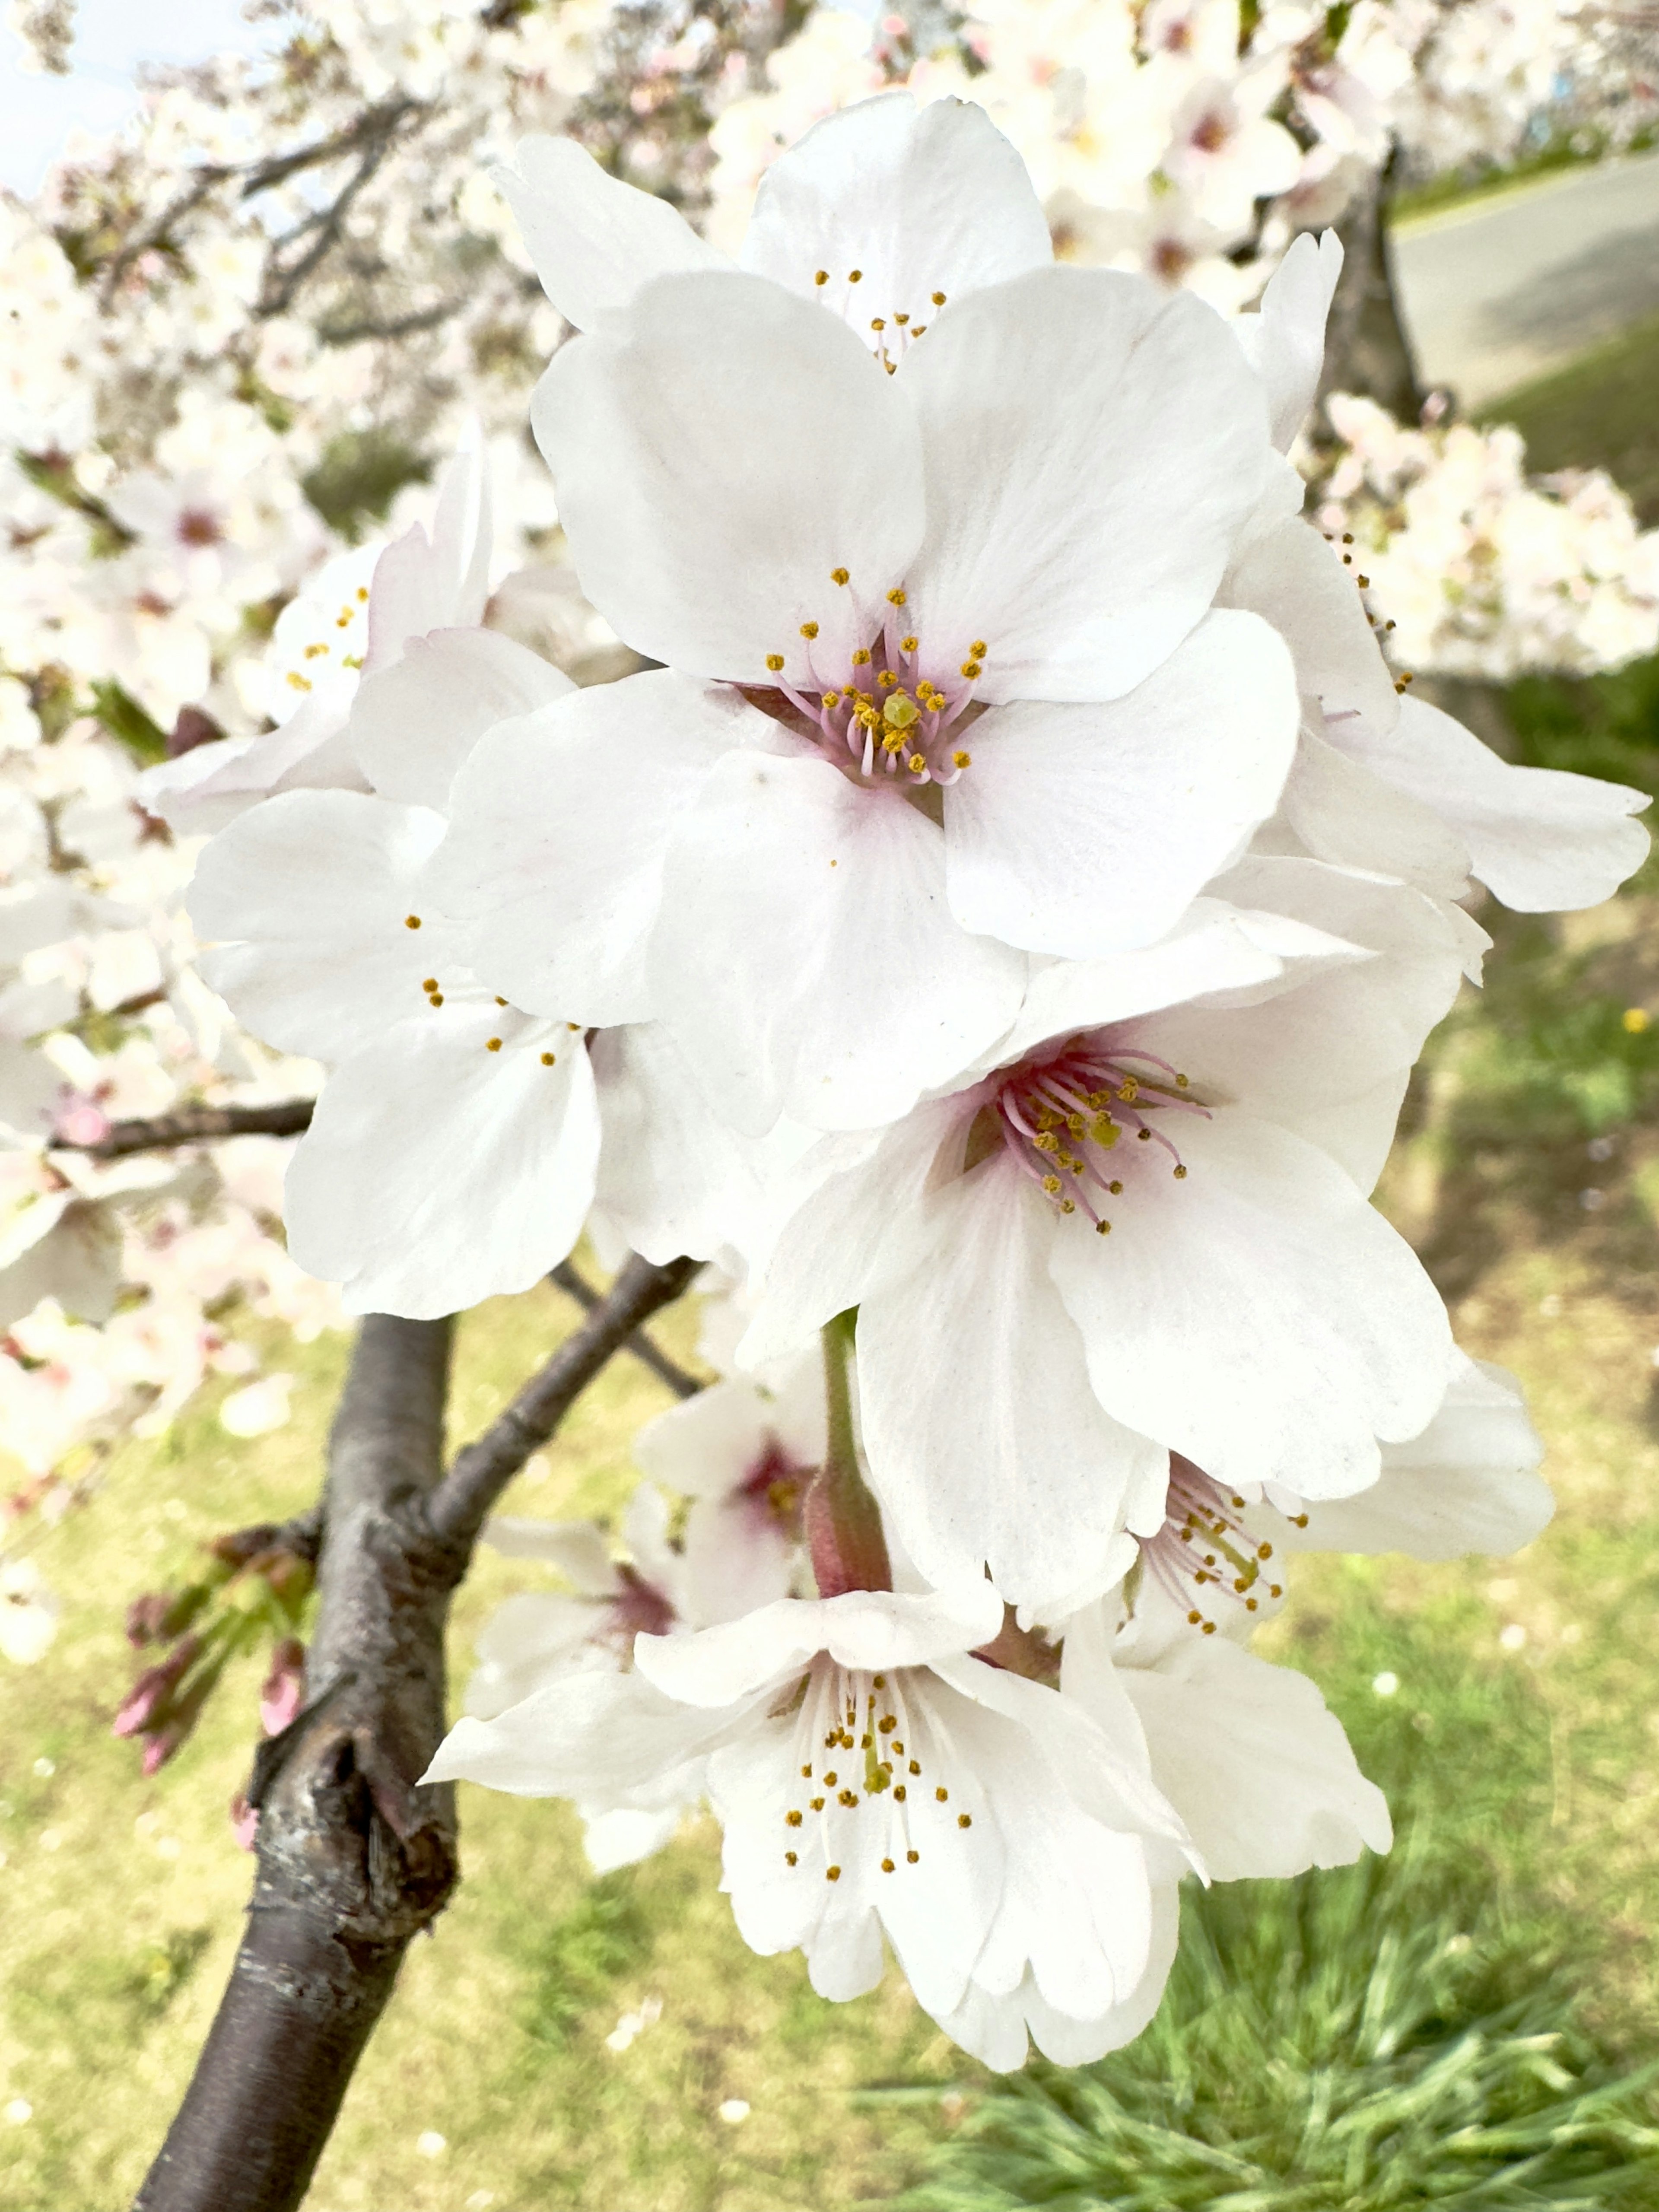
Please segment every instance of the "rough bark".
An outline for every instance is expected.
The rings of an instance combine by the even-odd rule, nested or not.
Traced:
[[[438,1917],[459,1875],[453,1789],[418,1782],[445,1732],[444,1638],[450,1595],[466,1571],[483,1519],[529,1453],[547,1440],[577,1395],[649,1316],[683,1293],[697,1270],[689,1259],[659,1267],[635,1258],[490,1430],[441,1473],[453,1324],[371,1317],[364,1322],[331,1437],[318,1562],[319,1615],[307,1665],[312,1698],[292,1724],[258,1749],[247,1796],[259,1814],[253,1901],[231,1977],[185,2098],[136,2202],[135,2212],[294,2212],[303,2199],[358,2060],[389,1999],[408,1943]]]
[[[166,1149],[250,1133],[284,1136],[301,1134],[309,1126],[316,1102],[306,1097],[264,1104],[185,1107],[163,1115],[113,1121],[105,1137],[84,1145],[54,1139],[54,1149],[81,1152],[97,1160],[111,1160],[146,1150]]]

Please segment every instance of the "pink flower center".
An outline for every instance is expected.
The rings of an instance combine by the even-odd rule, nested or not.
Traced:
[[[905,617],[906,593],[897,586],[887,593],[888,614],[877,637],[836,664],[817,645],[819,624],[803,623],[805,681],[785,678],[786,655],[769,653],[766,665],[794,714],[780,718],[810,738],[829,761],[858,781],[893,778],[903,787],[953,784],[972,761],[960,740],[988,648],[983,640],[972,641],[967,659],[949,672],[929,661]],[[836,569],[832,579],[840,586],[848,581],[846,569]]]
[[[1273,1556],[1273,1544],[1260,1540],[1243,1524],[1247,1499],[1220,1486],[1179,1454],[1172,1454],[1164,1523],[1156,1534],[1141,1541],[1141,1556],[1147,1571],[1185,1611],[1188,1623],[1206,1635],[1215,1632],[1218,1604],[1237,1605],[1254,1615],[1264,1597],[1276,1601],[1284,1595],[1281,1583],[1263,1579],[1267,1564]],[[1296,1525],[1306,1526],[1306,1515],[1295,1516]]]
[[[1188,1079],[1157,1055],[1102,1034],[1073,1040],[1055,1056],[1016,1066],[999,1085],[990,1111],[995,1117],[995,1135],[1018,1166],[1062,1214],[1082,1212],[1102,1236],[1110,1231],[1103,1204],[1123,1192],[1127,1177],[1143,1175],[1153,1159],[1170,1165],[1176,1181],[1188,1173],[1170,1127],[1183,1114],[1208,1117],[1208,1109],[1188,1094]],[[987,1156],[970,1138],[970,1155]]]

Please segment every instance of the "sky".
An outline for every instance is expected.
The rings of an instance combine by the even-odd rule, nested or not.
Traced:
[[[74,75],[66,78],[27,71],[21,64],[24,46],[15,33],[0,24],[0,185],[27,196],[35,190],[70,130],[76,125],[99,134],[112,131],[135,108],[134,73],[141,61],[191,62],[220,52],[258,52],[270,38],[272,27],[244,21],[237,0],[78,0]]]

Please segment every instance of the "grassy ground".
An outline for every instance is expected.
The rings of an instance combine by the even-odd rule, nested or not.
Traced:
[[[1300,1564],[1277,1652],[1319,1676],[1370,1771],[1440,1854],[1446,1927],[1474,1909],[1566,1969],[1589,2030],[1626,2066],[1659,2054],[1659,879],[1652,876],[1604,911],[1553,925],[1485,915],[1501,937],[1492,988],[1449,1022],[1414,1092],[1385,1200],[1435,1268],[1468,1348],[1514,1367],[1529,1390],[1561,1502],[1556,1524],[1518,1561],[1427,1568],[1396,1560]],[[716,1891],[717,1843],[705,1826],[637,1872],[590,1882],[564,1809],[463,1791],[465,1886],[432,1942],[422,1944],[351,2091],[311,2202],[333,2212],[823,2212],[888,2199],[917,2178],[981,2085],[895,1983],[844,2008],[813,1998],[797,1961],[750,1958]],[[345,1346],[334,1339],[282,1358],[304,1376],[291,1428],[250,1444],[226,1437],[207,1393],[166,1442],[121,1453],[95,1507],[52,1534],[40,1560],[66,1601],[61,1635],[45,1664],[5,1673],[0,1729],[0,2204],[24,2212],[103,2212],[128,2200],[180,2094],[232,1956],[250,1873],[225,1816],[250,1754],[255,1670],[229,1683],[177,1762],[149,1784],[106,1725],[131,1670],[119,1623],[130,1597],[179,1573],[216,1529],[295,1510],[310,1493]],[[1523,685],[1511,701],[1522,757],[1651,783],[1659,757],[1659,664],[1589,685]],[[662,1394],[644,1371],[618,1365],[507,1501],[511,1510],[612,1513],[627,1485],[627,1437]],[[475,1431],[572,1316],[548,1291],[478,1310],[463,1328],[456,1435]],[[1603,459],[1604,370],[1593,363],[1562,414],[1560,461]],[[528,1571],[490,1561],[462,1596],[457,1672],[478,1621]],[[653,1998],[662,2014],[621,2051],[605,2039]],[[1302,2193],[1297,2206],[1342,2212],[1342,2197]],[[897,2084],[918,2094],[871,2100],[855,2093]],[[1626,2201],[1659,2206],[1659,2174]]]
[[[1480,411],[1484,421],[1516,423],[1527,440],[1529,465],[1540,472],[1586,465],[1591,460],[1606,468],[1631,496],[1644,528],[1659,524],[1659,319],[1649,319],[1575,366],[1486,404]]]

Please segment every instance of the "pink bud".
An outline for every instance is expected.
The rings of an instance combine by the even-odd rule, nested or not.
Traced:
[[[112,1732],[120,1738],[146,1733],[202,1649],[200,1638],[186,1635],[163,1660],[144,1671],[119,1707],[112,1723]]]
[[[277,1735],[296,1717],[305,1701],[305,1652],[303,1644],[294,1637],[280,1640],[273,1650],[270,1670],[260,1692],[260,1723],[267,1737]]]
[[[149,1779],[171,1758],[182,1742],[185,1730],[176,1728],[170,1728],[144,1739],[141,1773]]]
[[[109,1134],[111,1121],[94,1099],[87,1094],[67,1090],[53,1113],[53,1134],[65,1144],[75,1146],[91,1146],[100,1142]]]

